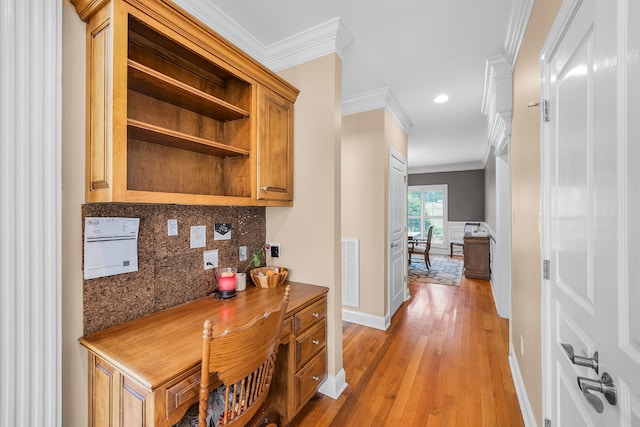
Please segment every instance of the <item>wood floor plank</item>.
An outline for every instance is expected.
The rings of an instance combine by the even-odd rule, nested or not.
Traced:
[[[508,322],[497,315],[489,282],[463,278],[460,287],[409,283],[411,299],[403,304],[391,320],[391,325],[386,332],[343,321],[343,359],[348,387],[337,400],[318,394],[307,404],[292,422],[291,426],[358,426],[417,426],[440,427],[456,426],[501,427],[524,426],[508,362],[509,337]]]

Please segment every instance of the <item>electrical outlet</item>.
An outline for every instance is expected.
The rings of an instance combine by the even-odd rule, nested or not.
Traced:
[[[247,246],[243,246],[245,245],[239,247],[239,261],[245,261],[248,259]]]
[[[218,251],[216,248],[215,250],[205,251],[203,252],[204,268],[205,270],[212,269],[216,267],[218,267]]]
[[[278,243],[270,243],[270,255],[272,258],[279,257],[280,253],[280,244]]]

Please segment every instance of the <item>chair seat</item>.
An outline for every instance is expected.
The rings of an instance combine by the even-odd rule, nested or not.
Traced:
[[[453,255],[453,250],[454,246],[459,246],[463,248],[464,250],[464,241],[454,240],[452,241],[450,241],[450,257],[454,256]]]

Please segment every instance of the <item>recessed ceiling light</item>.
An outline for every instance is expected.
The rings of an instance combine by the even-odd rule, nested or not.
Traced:
[[[442,94],[438,96],[434,99],[435,104],[436,103],[442,103],[447,102],[449,98],[448,95],[444,94]]]

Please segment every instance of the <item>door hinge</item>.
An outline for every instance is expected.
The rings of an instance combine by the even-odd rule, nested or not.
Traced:
[[[542,109],[542,118],[544,122],[549,122],[550,120],[550,102],[547,100],[543,100],[540,102],[534,103],[530,103],[529,102],[528,107],[533,107],[540,106]]]
[[[545,418],[545,427],[551,427],[551,420]]]
[[[550,279],[550,260],[543,260],[543,279],[548,280]]]
[[[543,121],[545,122],[549,122],[550,120],[550,105],[549,107],[550,102],[547,100],[542,100],[541,104],[542,106],[542,111]]]

